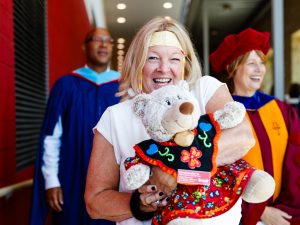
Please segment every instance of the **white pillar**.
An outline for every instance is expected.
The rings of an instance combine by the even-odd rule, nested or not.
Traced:
[[[285,78],[284,69],[284,23],[283,0],[272,0],[272,19],[273,37],[274,59],[274,95],[278,98],[282,100],[284,99],[284,76]]]
[[[204,74],[209,74],[209,22],[207,4],[207,0],[203,0],[202,9],[202,18],[203,24],[202,22],[203,30],[203,56],[204,70]]]
[[[85,4],[86,8],[90,23],[96,27],[107,27],[106,20],[106,16],[103,3],[103,0],[85,0]]]

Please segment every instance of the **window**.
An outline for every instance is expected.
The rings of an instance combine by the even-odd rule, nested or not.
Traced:
[[[46,82],[45,49],[45,4],[43,0],[14,0],[14,26],[15,60],[15,79],[16,113],[16,162],[17,170],[23,169],[34,164],[39,142],[39,136],[45,108],[47,88]]]

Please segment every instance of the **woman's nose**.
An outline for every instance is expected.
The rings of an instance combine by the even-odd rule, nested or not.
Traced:
[[[256,70],[259,72],[263,72],[265,69],[265,65],[260,63],[258,63],[256,67]]]
[[[161,60],[158,66],[158,71],[159,71],[163,73],[167,73],[166,72],[170,71],[170,63],[166,60]]]

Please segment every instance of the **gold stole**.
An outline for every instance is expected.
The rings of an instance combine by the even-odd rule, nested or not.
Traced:
[[[273,174],[276,184],[275,191],[273,197],[274,201],[278,196],[281,188],[282,169],[288,138],[288,133],[282,113],[275,100],[273,100],[268,103],[262,107],[258,109],[258,112],[265,128],[270,141],[272,154]],[[257,136],[254,129],[252,125],[252,129],[256,142],[255,146],[250,150],[244,158],[246,160],[258,169],[264,169],[260,148]],[[247,115],[248,120],[251,122],[249,116]]]

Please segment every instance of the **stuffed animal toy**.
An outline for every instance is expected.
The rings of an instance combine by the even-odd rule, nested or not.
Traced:
[[[151,166],[158,166],[166,172],[176,177],[178,185],[167,206],[157,212],[152,219],[153,224],[166,224],[170,225],[179,224],[201,224],[201,220],[210,218],[222,214],[231,208],[241,196],[247,202],[256,203],[265,201],[274,193],[275,183],[273,179],[268,173],[254,168],[243,160],[239,160],[234,163],[217,167],[215,161],[218,150],[218,141],[221,130],[231,128],[241,123],[245,115],[245,109],[243,105],[237,102],[227,103],[223,109],[211,114],[200,115],[200,111],[198,102],[189,91],[187,83],[183,81],[178,85],[169,85],[156,90],[149,94],[140,94],[135,97],[133,107],[134,112],[140,117],[151,139],[139,143],[134,146],[136,156],[125,159],[127,189],[133,190],[137,189],[148,181],[150,174]]]

